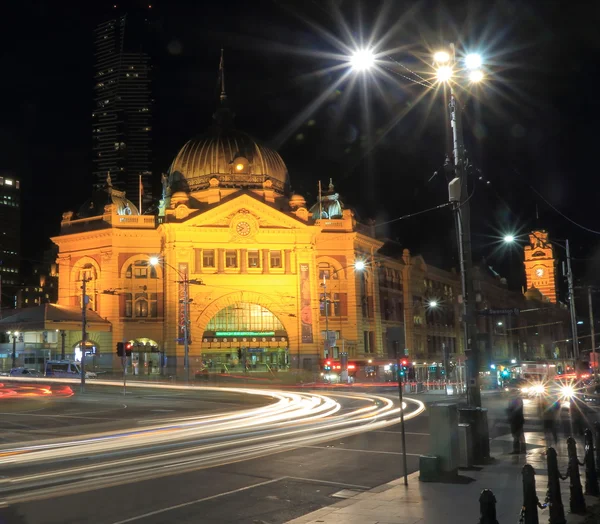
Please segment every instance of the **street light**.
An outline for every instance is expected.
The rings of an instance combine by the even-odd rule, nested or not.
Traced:
[[[466,54],[463,68],[457,63],[455,47],[452,43],[448,50],[440,50],[434,54],[434,68],[439,82],[446,83],[450,90],[450,101],[449,105],[450,119],[453,137],[453,169],[455,178],[449,184],[450,201],[453,205],[459,251],[462,296],[463,302],[463,325],[465,344],[465,354],[468,360],[468,374],[467,397],[470,405],[481,407],[481,396],[479,386],[479,358],[476,346],[475,297],[473,284],[469,198],[469,194],[466,167],[468,163],[465,151],[462,124],[461,108],[456,95],[455,86],[467,80],[473,82],[483,80],[483,74],[480,69],[483,61],[480,55]]]
[[[354,70],[363,72],[368,70],[372,68],[375,64],[375,56],[371,49],[358,49],[351,55],[350,60],[351,65]]]
[[[189,376],[190,372],[189,357],[189,288],[189,284],[204,285],[202,281],[197,279],[189,279],[187,272],[183,273],[177,268],[156,256],[150,256],[149,263],[153,266],[163,265],[169,267],[175,271],[181,280],[175,281],[179,284],[183,284],[183,293],[184,323],[183,327],[184,341],[184,367],[186,379],[186,384],[189,384]]]

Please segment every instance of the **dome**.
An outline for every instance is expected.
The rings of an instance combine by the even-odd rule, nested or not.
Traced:
[[[530,287],[525,293],[525,298],[528,300],[533,300],[540,301],[540,302],[544,300],[544,297],[542,293],[534,286]]]
[[[189,141],[184,145],[175,158],[169,170],[169,180],[171,191],[184,191],[189,192],[209,188],[210,179],[214,178],[218,180],[221,187],[262,188],[265,181],[270,180],[275,190],[284,193],[289,183],[287,169],[280,155],[275,151],[259,143],[247,134],[230,127],[217,125],[207,134]]]

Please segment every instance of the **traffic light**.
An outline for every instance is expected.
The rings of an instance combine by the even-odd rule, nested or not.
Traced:
[[[117,342],[116,347],[116,352],[118,356],[123,357],[125,356],[125,352],[124,343],[122,342]]]
[[[125,346],[125,356],[130,357],[132,352],[132,344],[130,343],[126,343]]]

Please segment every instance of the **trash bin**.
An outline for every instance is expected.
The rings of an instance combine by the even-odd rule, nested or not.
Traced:
[[[489,457],[490,452],[489,445],[489,432],[487,424],[487,409],[472,407],[461,407],[458,409],[459,415],[459,424],[469,424],[471,428],[473,460],[473,464],[484,464]]]
[[[429,456],[421,455],[419,458],[419,480],[425,482],[436,482],[439,478],[439,461],[438,457],[434,456]]]
[[[459,464],[459,468],[469,468],[473,466],[472,432],[470,424],[459,423],[458,427],[460,455]]]

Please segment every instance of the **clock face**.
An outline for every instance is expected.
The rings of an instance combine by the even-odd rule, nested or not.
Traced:
[[[544,269],[540,268],[537,268],[535,272],[536,276],[541,277],[545,276],[544,275]]]
[[[247,222],[241,221],[236,226],[236,230],[237,234],[241,236],[248,236],[251,230],[250,226]]]

